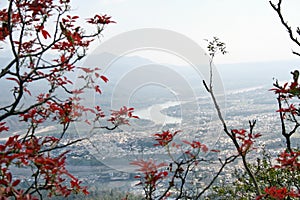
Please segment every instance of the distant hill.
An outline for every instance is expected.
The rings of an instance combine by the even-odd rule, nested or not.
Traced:
[[[231,64],[217,65],[218,70],[221,75],[224,84],[226,89],[237,89],[249,87],[253,87],[261,85],[265,85],[270,88],[272,87],[272,83],[277,79],[280,81],[286,81],[291,80],[292,76],[290,72],[296,69],[300,69],[300,60],[286,60],[284,61],[257,62],[249,63],[241,63]]]
[[[120,104],[127,105],[130,103],[137,108],[140,107],[148,107],[151,102],[162,103],[166,101],[173,101],[177,99],[192,98],[190,94],[199,96],[207,94],[203,86],[201,74],[196,73],[191,66],[179,66],[164,64],[158,64],[151,60],[137,56],[118,57],[108,53],[100,56],[96,55],[87,58],[86,62],[83,63],[83,66],[96,66],[102,69],[102,73],[108,77],[109,81],[107,84],[101,83],[101,87],[103,94],[97,97],[95,101],[99,100],[100,104],[109,109],[113,99],[120,99]],[[220,75],[226,92],[234,90],[249,88],[254,88],[260,86],[267,88],[271,88],[275,78],[281,81],[291,80],[291,76],[290,72],[300,67],[300,60],[288,60],[286,61],[256,62],[250,63],[223,64],[216,66]],[[1,95],[0,96],[0,107],[9,102],[9,96],[4,93],[9,93],[14,84],[12,81],[0,80]],[[46,85],[36,84],[31,87],[35,93],[42,92],[46,87]],[[2,56],[0,59],[0,69],[7,64],[10,60]],[[21,128],[17,125],[18,121],[15,119],[8,122],[15,125],[16,129]],[[141,85],[148,81],[150,85]],[[121,99],[129,100],[133,102],[125,102]],[[103,62],[99,62],[99,59],[103,59]],[[108,66],[100,65],[104,63]]]

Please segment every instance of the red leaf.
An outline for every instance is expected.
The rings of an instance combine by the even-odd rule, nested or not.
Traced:
[[[43,28],[41,31],[44,38],[47,39],[48,37],[51,38],[50,34],[45,30]]]
[[[255,134],[254,133],[254,138],[257,138],[263,136],[259,133]]]
[[[94,87],[96,89],[94,90],[100,94],[102,93],[99,86],[97,85]]]
[[[91,125],[90,121],[86,119],[85,122],[86,123],[89,125]]]
[[[139,118],[138,116],[133,115],[131,117],[136,119],[140,119]]]
[[[80,94],[84,93],[83,89],[76,89],[72,91],[72,94]]]
[[[24,91],[30,95],[31,96],[32,96],[30,91],[25,87],[24,86]]]
[[[9,77],[5,79],[10,80],[12,80],[18,83],[19,84],[20,84],[19,80],[17,78]]]
[[[88,195],[89,193],[87,189],[88,188],[83,188],[82,192],[83,192],[84,195]]]
[[[13,187],[17,186],[20,182],[19,178],[18,180],[15,180],[12,184]]]
[[[0,122],[0,132],[4,131],[8,131],[9,129],[9,127],[3,125],[7,122]]]
[[[10,173],[8,173],[6,174],[8,182],[11,182],[12,178],[12,174]]]
[[[6,186],[8,186],[8,182],[5,180],[0,180],[0,184]]]
[[[102,76],[99,77],[106,83],[108,82],[108,78],[102,75]]]
[[[79,67],[80,69],[87,73],[90,73],[94,71],[88,68],[83,67]]]
[[[9,137],[8,140],[7,140],[5,145],[8,146],[12,145],[16,137],[14,135],[13,137]]]
[[[63,55],[65,54],[61,55],[60,59],[61,61],[61,63],[65,63],[66,59],[65,55]]]

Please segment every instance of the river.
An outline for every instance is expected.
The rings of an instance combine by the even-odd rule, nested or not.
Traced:
[[[135,111],[135,114],[141,118],[139,119],[144,119],[153,121],[156,124],[172,124],[177,123],[175,124],[181,123],[182,119],[177,117],[173,117],[163,114],[161,111],[168,108],[173,106],[180,105],[182,102],[175,101],[177,102],[171,101],[170,101],[163,103],[159,104],[155,104],[146,108],[140,109]]]

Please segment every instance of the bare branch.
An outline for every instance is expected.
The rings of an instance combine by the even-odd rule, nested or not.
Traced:
[[[289,26],[288,22],[285,20],[282,14],[281,8],[282,2],[282,0],[279,0],[276,6],[272,1],[269,1],[269,2],[271,6],[276,12],[280,19],[281,23],[286,29],[289,34],[290,39],[296,44],[300,47],[300,43],[298,39],[294,34],[293,30],[292,30],[291,26]],[[294,51],[293,52],[292,50],[293,54],[300,56],[300,53],[298,53]],[[298,27],[297,31],[299,29]]]
[[[239,156],[240,155],[235,155],[231,156],[225,159],[225,162],[222,162],[221,158],[220,160],[221,166],[218,171],[216,175],[213,178],[209,184],[197,195],[197,199],[199,199],[213,184],[222,172],[225,167],[229,164],[235,161]]]

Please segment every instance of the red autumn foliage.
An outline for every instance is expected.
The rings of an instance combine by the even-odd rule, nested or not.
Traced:
[[[78,185],[76,188],[72,187],[72,183],[70,188],[64,185],[67,177],[70,179],[70,183],[74,182],[78,183],[78,181],[74,176],[69,173],[65,167],[66,155],[67,151],[57,156],[50,154],[48,150],[44,150],[45,146],[51,146],[56,145],[59,139],[52,137],[38,138],[34,136],[27,141],[21,141],[19,135],[16,135],[9,138],[5,144],[0,145],[1,155],[1,159],[0,163],[1,167],[1,178],[0,183],[3,190],[2,197],[17,196],[24,197],[28,194],[22,189],[15,189],[21,181],[19,178],[12,182],[12,178],[13,176],[9,169],[13,165],[24,168],[27,167],[34,167],[36,170],[33,175],[35,179],[44,180],[43,182],[39,182],[40,186],[45,188],[48,192],[48,196],[57,195],[69,196],[73,191],[87,193],[86,188]]]
[[[272,186],[273,187],[268,187],[264,189],[265,194],[257,197],[256,200],[265,199],[263,198],[271,199],[269,198],[276,200],[280,200],[288,198],[298,198],[300,197],[300,193],[298,191],[298,193],[293,190],[289,191],[288,190],[286,187],[279,188]]]
[[[243,129],[240,130],[234,129],[230,131],[233,134],[234,138],[238,140],[242,144],[239,144],[239,148],[238,150],[240,154],[244,155],[253,148],[253,143],[254,145],[255,139],[256,139],[262,136],[261,135],[260,133],[252,134],[254,133],[247,133],[247,131]]]
[[[0,122],[0,133],[3,131],[8,131],[9,129],[9,127],[5,126],[4,126],[6,122]]]
[[[201,143],[202,142],[196,141],[189,142],[187,141],[183,141],[184,143],[189,145],[190,146],[194,149],[200,149],[204,152],[206,153],[208,151],[208,147],[206,145]]]
[[[280,165],[276,165],[275,168],[281,168],[286,169],[299,171],[300,169],[300,151],[294,151],[290,152],[284,151],[286,152],[282,152],[278,157],[277,160],[279,164]]]
[[[135,115],[133,115],[134,109],[135,108],[128,108],[125,106],[124,106],[118,110],[112,110],[111,113],[111,117],[107,120],[109,121],[116,126],[123,124],[129,125],[129,119],[132,118],[138,119],[139,117]]]
[[[175,131],[172,133],[168,130],[166,131],[161,132],[163,133],[157,133],[153,136],[155,136],[155,140],[159,143],[155,144],[153,145],[155,146],[165,146],[169,144],[173,139],[175,135],[178,135],[176,134],[182,131]]]
[[[9,135],[6,141],[0,143],[0,199],[12,198],[19,199],[33,199],[42,198],[42,189],[50,196],[68,196],[72,193],[81,193],[88,194],[86,186],[66,169],[66,156],[69,151],[64,149],[74,143],[82,141],[84,137],[66,144],[62,142],[65,134],[71,123],[78,121],[88,121],[85,117],[89,113],[93,114],[97,121],[106,117],[100,107],[90,108],[81,105],[81,95],[87,90],[91,89],[101,93],[100,86],[96,83],[100,80],[106,83],[108,79],[99,72],[99,68],[92,69],[76,66],[77,62],[84,57],[92,41],[103,33],[104,26],[114,22],[108,15],[96,15],[86,22],[94,27],[94,31],[89,32],[77,22],[80,17],[76,15],[71,15],[71,5],[69,0],[62,1],[46,0],[35,0],[21,1],[13,0],[7,2],[7,8],[0,8],[0,45],[4,44],[13,60],[0,70],[0,79],[14,85],[9,92],[4,93],[11,102],[0,104],[0,133],[4,133]],[[129,123],[128,118],[138,118],[133,115],[133,109],[124,107],[120,109],[120,114],[112,113],[115,120],[110,119],[116,126]],[[57,125],[57,132],[55,136],[36,135],[39,128],[50,123]],[[85,73],[81,76],[85,83],[79,88],[73,88],[73,82],[69,79],[71,73],[79,69]],[[27,127],[16,134],[11,134],[14,128],[6,121],[19,120],[20,127]],[[12,168],[28,169],[32,174],[27,175],[31,178],[16,176]],[[38,84],[42,84],[38,92],[32,89]],[[27,187],[21,186],[26,179]]]
[[[168,172],[164,170],[161,170],[159,169],[168,165],[165,163],[161,163],[157,164],[151,159],[147,161],[143,160],[140,160],[131,162],[131,165],[134,165],[139,167],[138,171],[142,172],[142,174],[143,175],[134,177],[140,179],[140,182],[137,184],[144,184],[151,188],[152,189],[156,188],[158,182],[168,176]]]

